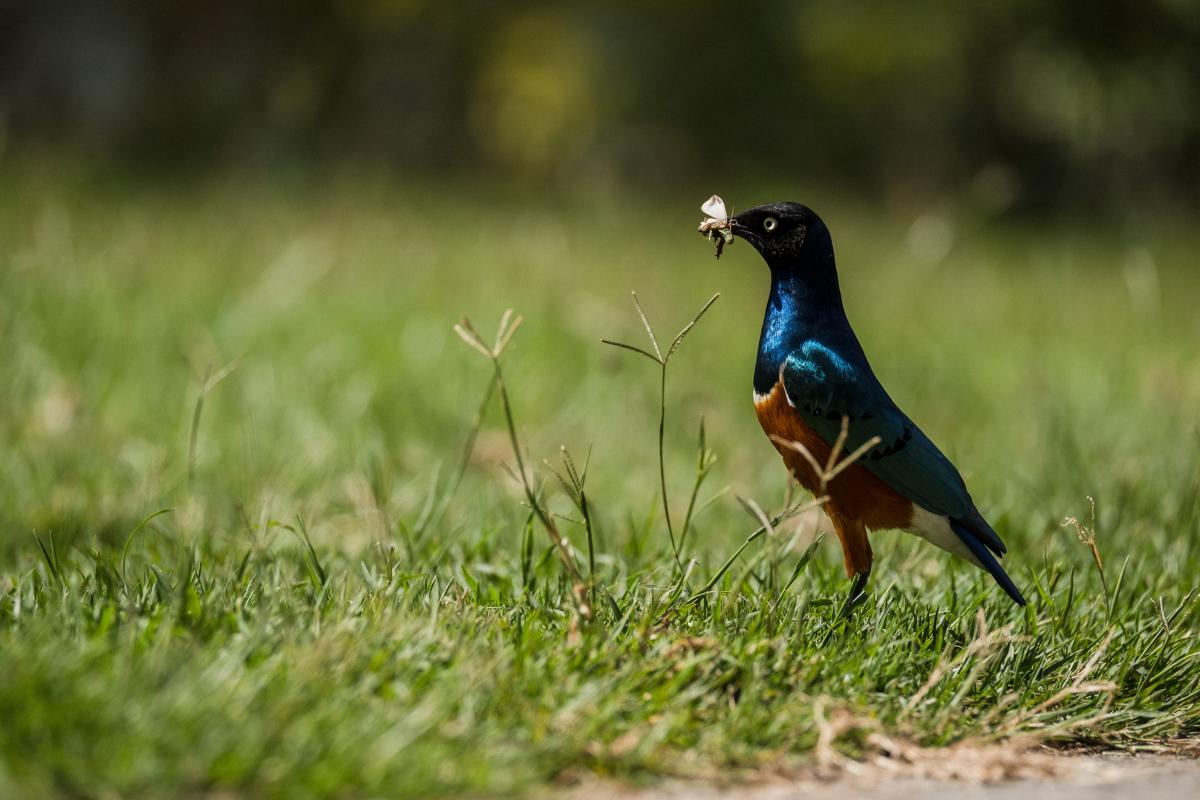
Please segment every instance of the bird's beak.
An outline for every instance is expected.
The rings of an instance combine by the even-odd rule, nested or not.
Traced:
[[[730,229],[733,235],[744,239],[752,244],[756,244],[759,240],[755,228],[751,227],[743,214],[730,218]]]

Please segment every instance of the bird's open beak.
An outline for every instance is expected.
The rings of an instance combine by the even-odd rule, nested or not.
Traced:
[[[758,239],[754,229],[749,226],[744,218],[744,215],[741,215],[730,218],[730,230],[734,236],[742,238],[754,244]]]

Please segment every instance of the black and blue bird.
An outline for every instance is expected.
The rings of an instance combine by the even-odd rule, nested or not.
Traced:
[[[877,378],[848,319],[840,291],[831,235],[823,221],[806,206],[795,203],[773,203],[752,208],[724,221],[725,229],[755,247],[770,269],[771,283],[753,376],[754,400],[758,418],[796,480],[816,495],[821,489],[821,476],[792,443],[799,443],[821,464],[825,464],[848,420],[844,452],[851,453],[877,436],[880,441],[825,486],[826,508],[842,546],[847,574],[854,580],[853,597],[862,592],[872,567],[873,557],[867,531],[893,528],[911,533],[987,571],[1016,604],[1027,602],[999,563],[1007,548],[976,507],[957,469],[919,427],[895,404]]]

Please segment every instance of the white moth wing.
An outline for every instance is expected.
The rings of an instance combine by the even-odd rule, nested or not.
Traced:
[[[728,217],[725,204],[721,197],[714,195],[701,205],[701,211],[710,217],[723,220]]]

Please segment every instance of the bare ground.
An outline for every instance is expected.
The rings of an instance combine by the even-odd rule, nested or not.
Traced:
[[[1020,749],[1003,746],[964,746],[935,750],[902,748],[861,763],[838,759],[792,775],[724,780],[678,780],[644,788],[589,780],[558,795],[562,800],[591,800],[596,797],[623,800],[823,800],[898,800],[917,797],[927,800],[1103,800],[1107,798],[1200,798],[1200,742],[1187,742],[1147,754],[1061,752],[1047,748]]]

